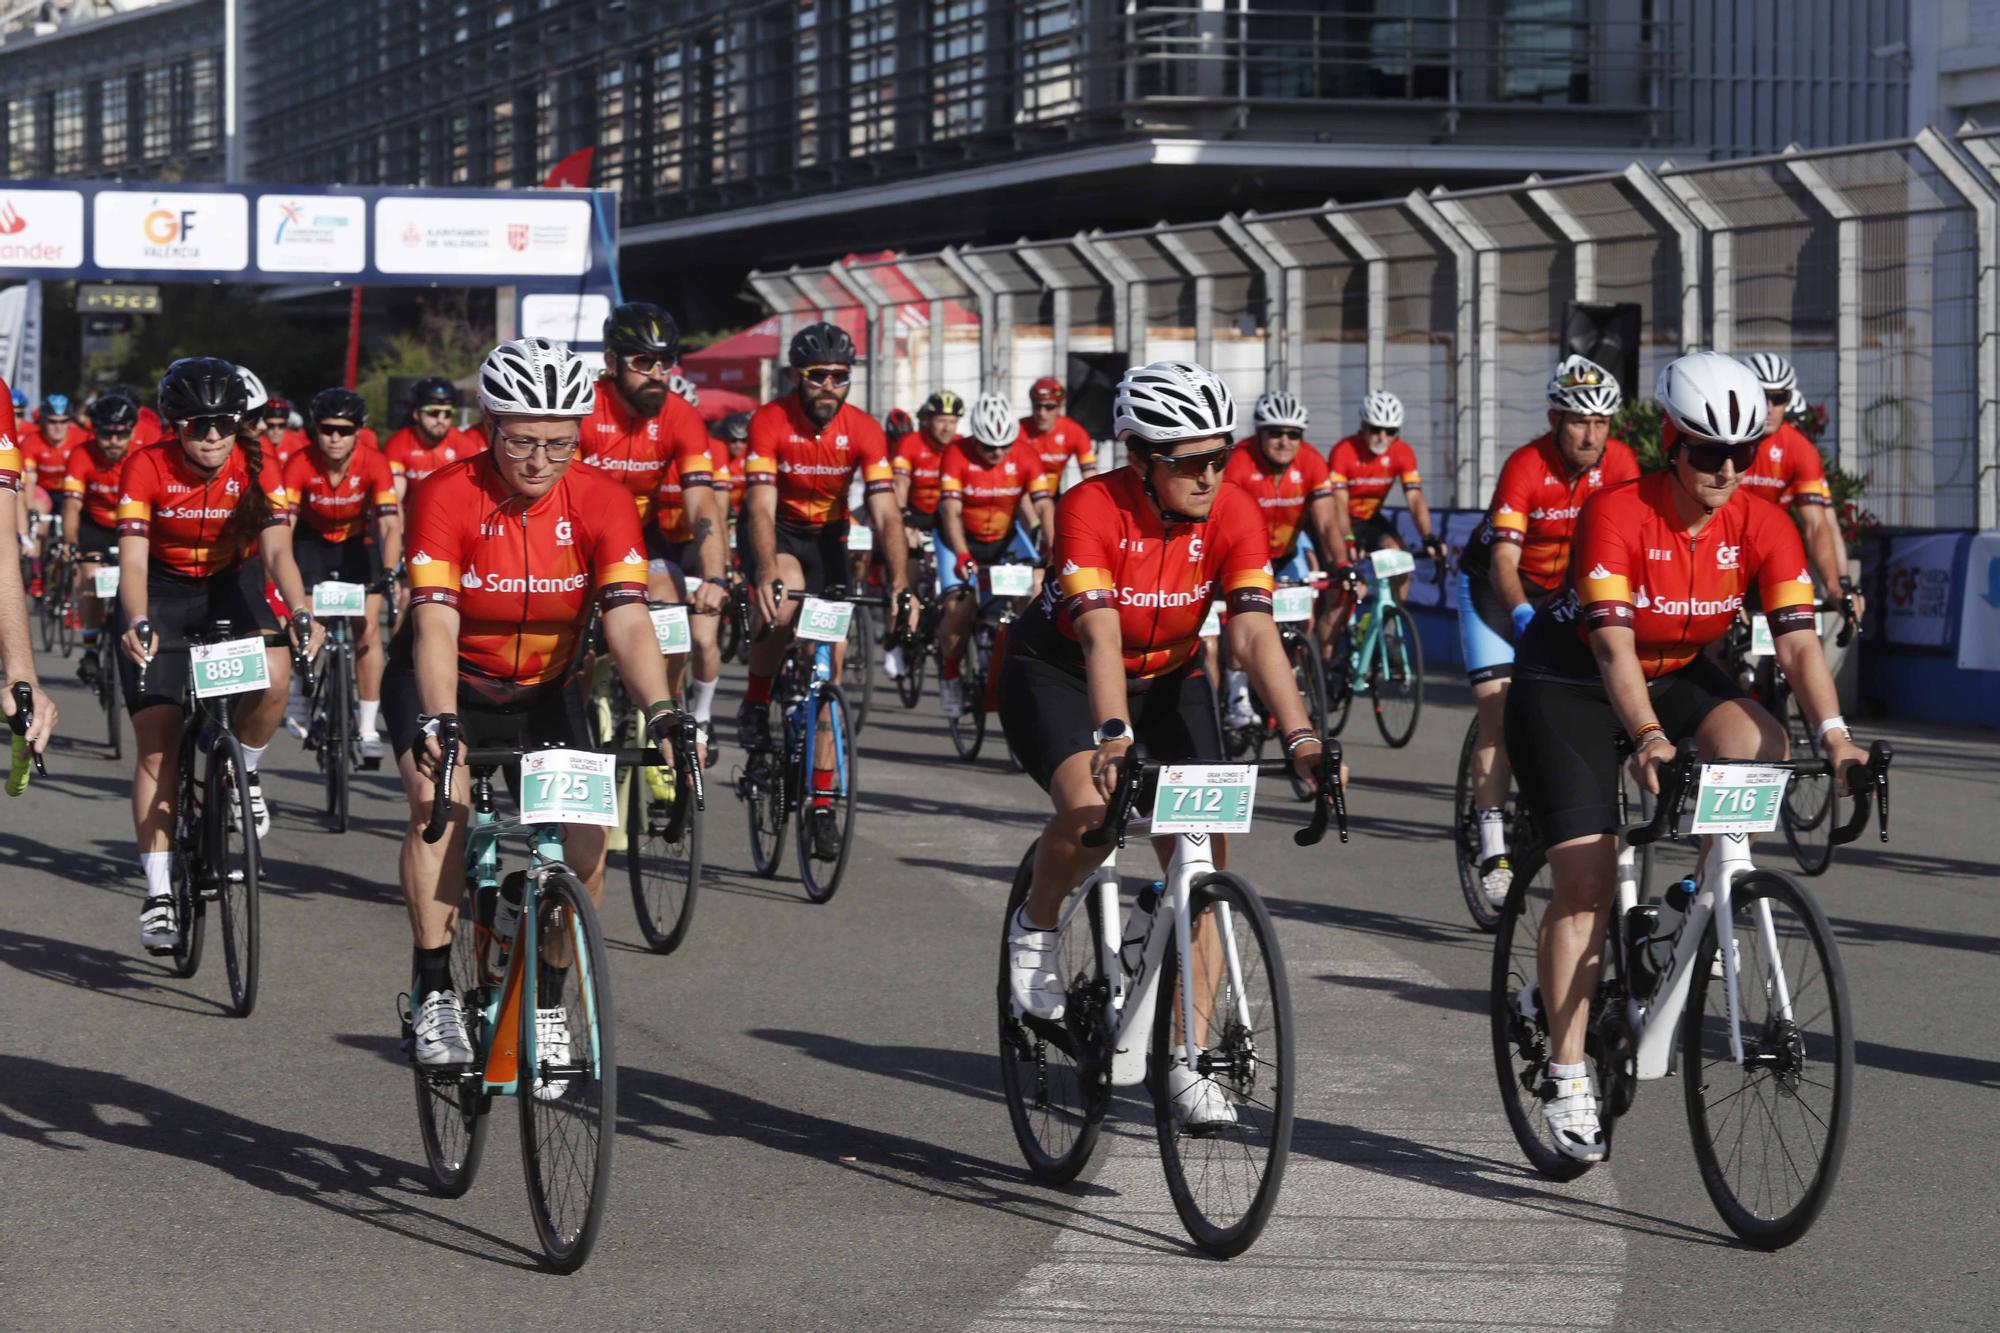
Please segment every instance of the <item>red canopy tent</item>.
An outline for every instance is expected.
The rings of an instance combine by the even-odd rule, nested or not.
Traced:
[[[761,404],[752,395],[721,388],[700,388],[697,410],[704,422],[711,424],[727,416],[741,412],[752,412]]]
[[[717,390],[727,390],[739,394],[755,395],[761,390],[763,365],[779,356],[778,338],[779,322],[775,314],[729,338],[683,357],[681,363],[682,373],[702,390],[704,416],[710,394]]]

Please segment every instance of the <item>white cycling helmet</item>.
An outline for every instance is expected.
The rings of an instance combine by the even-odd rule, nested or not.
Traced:
[[[260,411],[269,400],[268,392],[259,377],[247,367],[238,364],[236,368],[237,379],[243,384],[247,397],[247,403],[243,415],[249,416]]]
[[[1237,424],[1233,397],[1226,383],[1205,367],[1191,362],[1160,361],[1126,371],[1119,382],[1114,403],[1114,434],[1143,454],[1184,441],[1233,434]]]
[[[1789,392],[1796,388],[1796,372],[1791,362],[1786,358],[1775,353],[1759,352],[1742,359],[1744,363],[1754,374],[1766,392]]]
[[[1807,419],[1810,409],[1808,401],[1802,391],[1795,387],[1792,391],[1786,410],[1786,418],[1796,424],[1802,423]]]
[[[1370,391],[1364,400],[1361,417],[1363,425],[1397,431],[1403,426],[1405,419],[1404,406],[1396,395],[1384,390]]]
[[[1259,396],[1253,408],[1253,422],[1256,427],[1278,426],[1295,428],[1303,431],[1308,425],[1308,410],[1294,394],[1284,390],[1269,390]]]
[[[486,356],[479,373],[479,397],[488,416],[537,416],[581,418],[590,414],[595,405],[594,377],[588,364],[565,344],[534,336],[501,343]]]
[[[1622,406],[1622,392],[1616,378],[1601,366],[1580,355],[1571,355],[1559,364],[1548,383],[1546,392],[1550,406],[1560,412],[1583,416],[1612,416]]]
[[[1019,423],[1007,399],[1000,394],[988,392],[980,395],[973,405],[970,416],[971,433],[977,442],[989,448],[1003,449],[1013,444],[1020,430]]]
[[[1661,369],[1655,385],[1655,397],[1668,417],[1682,433],[1697,439],[1732,445],[1752,442],[1764,436],[1768,416],[1763,387],[1755,373],[1743,363],[1727,355],[1709,350],[1681,356]]]
[[[670,375],[667,386],[669,391],[679,396],[691,406],[699,407],[699,394],[697,386],[690,380],[679,374]]]

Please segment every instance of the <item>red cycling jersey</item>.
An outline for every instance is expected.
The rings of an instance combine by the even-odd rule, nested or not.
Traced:
[[[37,426],[31,425],[24,430],[20,446],[25,472],[32,476],[32,484],[52,493],[60,489],[67,472],[71,452],[93,438],[85,428],[73,422],[60,446],[51,444]]]
[[[404,479],[406,500],[411,488],[443,467],[485,451],[488,446],[485,435],[452,427],[435,445],[412,426],[404,426],[390,436],[383,450],[393,475]]]
[[[9,389],[4,380],[0,380],[0,489],[15,493],[21,489],[24,464],[21,452],[21,446]]]
[[[975,452],[980,446],[966,437],[958,437],[944,452],[940,475],[940,499],[954,499],[961,503],[961,518],[967,542],[985,545],[1000,541],[1010,534],[1023,493],[1054,496],[1055,479],[1043,471],[1036,452],[1023,440],[1017,439],[996,465],[989,466]]]
[[[712,487],[717,484],[714,456],[721,448],[704,434],[698,452],[689,452],[689,444],[684,442],[665,467],[652,501],[652,516],[667,541],[679,545],[695,539],[692,521],[687,512],[685,491],[690,488]]]
[[[1555,613],[1558,620],[1575,619],[1577,642],[1587,642],[1589,631],[1610,626],[1633,629],[1641,668],[1649,679],[1679,670],[1730,628],[1754,579],[1773,635],[1814,628],[1814,588],[1797,529],[1776,507],[1759,502],[1739,488],[1692,538],[1673,505],[1674,474],[1668,470],[1597,493],[1583,506],[1570,563],[1571,595]]]
[[[460,614],[459,661],[461,683],[489,704],[510,705],[566,677],[574,665],[594,601],[605,607],[646,600],[647,570],[637,514],[619,482],[589,468],[570,466],[547,494],[529,504],[508,487],[490,453],[446,466],[427,480],[413,499],[407,544],[411,605],[435,604],[455,607]]]
[[[204,478],[192,468],[183,449],[164,445],[129,454],[123,465],[117,515],[119,535],[147,537],[152,563],[189,577],[210,576],[238,565],[254,548],[255,533],[236,543],[223,543],[222,535],[251,476],[243,449],[234,447],[214,477]],[[271,508],[263,527],[284,525],[288,516],[288,495],[276,464],[266,456],[257,479]]]
[[[1149,504],[1139,472],[1123,467],[1073,486],[1058,502],[1053,560],[1058,575],[1048,580],[1030,615],[1055,631],[1054,641],[1045,631],[1028,630],[1076,664],[1082,657],[1073,622],[1097,608],[1114,608],[1119,616],[1123,659],[1127,678],[1157,677],[1186,666],[1198,648],[1200,628],[1219,588],[1231,613],[1271,610],[1274,581],[1264,524],[1253,499],[1234,485],[1223,483],[1206,522],[1164,524]]]
[[[1759,442],[1755,460],[1743,479],[1743,484],[1755,494],[1787,506],[1802,505],[1829,506],[1832,502],[1821,455],[1811,441],[1789,422],[1781,422],[1778,428]]]
[[[343,544],[362,534],[368,518],[398,513],[390,462],[378,451],[356,446],[344,476],[336,483],[320,450],[314,446],[298,452],[284,468],[284,481],[296,511],[297,521],[327,543]]]
[[[626,404],[609,378],[599,378],[594,409],[581,425],[578,458],[612,477],[630,493],[643,521],[671,459],[707,456],[708,432],[695,409],[676,394],[668,392],[660,410],[654,417],[641,417]]]
[[[814,530],[845,520],[848,486],[856,468],[861,471],[867,494],[893,492],[893,471],[887,455],[887,441],[873,417],[846,403],[823,428],[812,423],[795,394],[763,404],[752,417],[743,469],[745,486],[775,485],[779,523],[792,528]]]
[[[1048,431],[1038,433],[1031,415],[1021,419],[1020,438],[1025,439],[1039,457],[1043,471],[1059,484],[1068,458],[1075,457],[1083,476],[1089,476],[1097,463],[1093,443],[1086,429],[1066,415],[1058,415]]]
[[[1291,557],[1305,512],[1311,502],[1332,495],[1331,476],[1326,462],[1310,443],[1302,443],[1297,455],[1287,467],[1273,472],[1262,455],[1255,437],[1239,442],[1225,470],[1224,479],[1242,488],[1257,503],[1268,533],[1270,556],[1274,563]]]
[[[944,455],[920,430],[905,434],[897,443],[893,466],[894,473],[910,477],[908,507],[914,512],[927,515],[935,513],[941,496],[941,471]]]
[[[75,497],[81,499],[83,520],[109,530],[116,528],[121,474],[127,454],[116,460],[109,458],[96,440],[92,439],[71,451],[67,471],[60,484],[65,499]]]
[[[1558,587],[1567,568],[1573,532],[1582,506],[1594,493],[1639,477],[1637,457],[1623,441],[1609,439],[1598,465],[1572,477],[1552,431],[1514,450],[1503,466],[1486,516],[1467,544],[1460,566],[1472,574],[1489,572],[1491,550],[1496,541],[1522,547],[1519,575],[1541,588]]]
[[[1394,484],[1400,480],[1406,493],[1421,486],[1418,464],[1413,448],[1401,438],[1395,438],[1381,456],[1374,455],[1359,436],[1349,436],[1336,443],[1329,460],[1332,488],[1346,493],[1350,518],[1365,520],[1374,518],[1385,502]]]

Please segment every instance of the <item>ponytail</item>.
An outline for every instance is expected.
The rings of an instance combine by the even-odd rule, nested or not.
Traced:
[[[249,478],[224,529],[225,542],[249,549],[271,516],[270,500],[261,485],[264,439],[251,422],[247,418],[239,420],[234,445],[243,454]]]

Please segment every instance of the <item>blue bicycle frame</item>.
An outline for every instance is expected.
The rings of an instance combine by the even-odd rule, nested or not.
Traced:
[[[788,705],[785,714],[786,762],[791,772],[801,775],[805,789],[791,794],[790,809],[801,809],[810,792],[808,763],[816,752],[818,718],[825,688],[833,681],[833,644],[821,641],[815,644],[811,666],[797,695]],[[835,786],[831,793],[836,802],[846,799],[848,778],[848,743],[844,714],[832,720]]]

